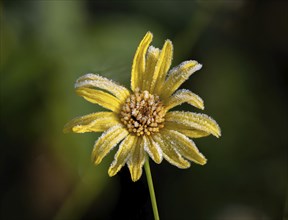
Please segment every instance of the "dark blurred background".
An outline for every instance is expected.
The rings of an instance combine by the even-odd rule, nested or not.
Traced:
[[[277,220],[287,216],[287,157],[288,133],[287,100],[288,4],[284,1],[127,1],[26,1],[7,0],[0,2],[1,12],[1,82],[0,87],[1,109],[1,146],[0,169],[1,187],[0,219],[56,219],[98,219],[154,219],[145,175],[136,183],[132,182],[126,166],[117,176],[109,179],[107,171],[115,150],[96,168],[91,162],[90,155],[93,145],[99,134],[62,134],[63,124],[74,117],[100,110],[98,106],[89,103],[75,94],[73,84],[78,77],[88,72],[98,73],[129,87],[131,63],[138,44],[148,30],[154,33],[153,46],[162,47],[165,39],[172,39],[174,46],[173,67],[182,61],[194,59],[203,64],[203,68],[189,79],[183,86],[200,95],[206,103],[205,113],[215,118],[222,128],[223,136],[219,139],[212,137],[194,140],[198,147],[208,159],[207,166],[192,165],[188,170],[181,170],[163,161],[161,165],[151,164],[160,216],[164,220],[188,219],[201,220]],[[182,109],[198,111],[190,106],[183,105]]]

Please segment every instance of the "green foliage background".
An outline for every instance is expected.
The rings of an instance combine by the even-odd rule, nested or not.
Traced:
[[[100,108],[85,101],[74,93],[73,84],[78,77],[88,72],[98,73],[129,87],[131,63],[138,44],[148,30],[154,34],[153,46],[161,47],[165,39],[170,38],[174,45],[174,66],[185,60],[194,59],[203,64],[203,68],[189,79],[183,86],[200,95],[206,103],[205,113],[215,118],[222,128],[223,136],[218,140],[212,137],[194,140],[209,161],[205,166],[192,165],[189,170],[181,170],[165,162],[160,165],[151,164],[161,219],[234,220],[280,220],[285,214],[285,204],[287,181],[287,81],[285,77],[287,73],[288,5],[283,1],[268,2],[254,1],[118,1],[15,1],[1,1],[1,82],[0,86],[1,110],[1,151],[0,156],[1,192],[0,219],[116,219],[152,219],[149,196],[144,174],[139,182],[132,184],[126,166],[116,177],[108,178],[107,170],[115,152],[111,152],[101,165],[94,167],[90,160],[91,149],[99,134],[75,134],[63,135],[62,126],[73,117],[100,110]],[[190,106],[182,105],[182,109],[197,111]]]

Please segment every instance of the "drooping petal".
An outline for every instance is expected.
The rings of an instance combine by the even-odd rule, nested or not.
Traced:
[[[121,101],[124,101],[128,97],[130,93],[129,92],[125,87],[121,86],[114,82],[104,77],[100,76],[96,74],[88,73],[77,79],[77,80],[75,84],[75,88],[90,87],[94,87],[102,89],[107,91],[112,94],[116,97]]]
[[[135,54],[133,61],[131,75],[131,87],[132,91],[135,91],[136,88],[140,88],[141,90],[142,82],[142,78],[143,74],[145,71],[146,53],[149,46],[149,45],[152,41],[153,36],[151,32],[147,32],[146,34],[140,43]]]
[[[166,77],[168,71],[171,65],[173,54],[173,46],[171,41],[170,40],[166,40],[162,49],[153,74],[149,92],[158,94],[161,90]]]
[[[64,133],[73,132],[77,133],[94,132],[98,132],[107,130],[107,129],[120,123],[116,114],[112,112],[96,112],[98,113],[94,113],[79,117],[73,119],[65,125],[63,129]]]
[[[153,160],[154,162],[158,164],[162,162],[163,156],[163,154],[161,149],[158,143],[153,140],[150,136],[143,136],[144,145],[144,149]]]
[[[188,112],[176,111],[167,112],[165,118],[166,122],[173,122],[177,124],[182,125],[186,128],[192,129],[196,129],[210,133],[216,137],[220,137],[221,135],[221,131],[219,126],[215,120],[208,116],[204,114],[198,113]]]
[[[149,46],[147,53],[146,64],[145,71],[145,75],[143,76],[142,85],[142,90],[150,90],[151,83],[152,79],[155,69],[157,62],[159,58],[160,54],[161,51],[157,48],[156,49],[153,45]]]
[[[157,133],[152,136],[153,140],[159,144],[163,153],[164,158],[170,163],[178,167],[179,168],[186,168],[190,167],[190,165],[189,161],[185,160],[173,146],[170,142],[169,142],[164,139],[163,138],[160,133]]]
[[[114,160],[110,166],[108,172],[109,176],[113,176],[116,175],[125,164],[128,160],[130,156],[130,154],[132,147],[136,144],[138,137],[135,136],[130,134],[122,141],[117,152],[114,157]]]
[[[163,138],[164,139],[172,145],[180,154],[191,161],[192,161],[199,164],[204,165],[207,161],[203,154],[201,154],[193,141],[177,131],[164,129],[161,133]]]
[[[192,60],[191,61],[187,61],[183,62],[178,66],[174,67],[173,69],[169,71],[167,79],[164,84],[159,95],[164,99],[165,99],[170,96],[179,88],[181,84],[185,81],[196,71],[200,69],[203,66],[196,61]]]
[[[88,101],[92,103],[98,104],[103,107],[117,113],[119,112],[121,105],[121,104],[120,100],[115,97],[114,96],[100,90],[97,90],[83,87],[81,88],[76,89],[76,93],[81,96]]]
[[[93,160],[95,164],[99,164],[106,155],[123,139],[128,135],[128,131],[120,125],[117,125],[112,127],[102,134],[102,135],[96,142],[93,149],[92,154],[92,160]]]
[[[129,158],[127,163],[130,171],[132,181],[136,181],[141,177],[142,173],[142,168],[144,164],[145,160],[144,142],[143,138],[138,138],[138,139],[137,143],[132,146],[131,156]]]
[[[192,92],[188,90],[182,89],[183,90],[179,90],[169,97],[165,103],[165,107],[166,111],[167,111],[172,108],[186,102],[191,105],[195,107],[203,110],[204,108],[204,103],[202,99],[199,96]]]

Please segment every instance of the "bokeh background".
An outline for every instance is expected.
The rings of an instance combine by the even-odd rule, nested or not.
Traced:
[[[153,215],[145,175],[136,184],[131,181],[127,166],[114,178],[108,178],[107,170],[113,158],[115,150],[96,168],[91,162],[90,155],[93,145],[99,134],[62,134],[62,128],[65,123],[76,116],[87,114],[101,109],[74,94],[73,84],[78,77],[88,72],[98,73],[129,87],[131,63],[138,44],[148,30],[154,33],[153,45],[161,48],[165,39],[172,39],[174,47],[173,67],[185,60],[194,59],[203,64],[203,69],[191,76],[183,86],[198,94],[205,100],[206,108],[204,112],[216,119],[222,128],[223,136],[219,139],[212,137],[194,140],[198,147],[209,160],[206,166],[193,165],[187,170],[181,170],[163,161],[160,166],[151,162],[152,171],[161,219],[174,220],[188,219],[201,220],[277,220],[287,216],[287,153],[288,137],[287,96],[288,6],[285,1],[134,1],[27,1],[6,0],[1,2],[1,82],[0,87],[1,109],[1,136],[0,169],[1,187],[0,219],[53,219],[57,220],[74,219],[153,219]],[[182,105],[181,109],[198,111],[190,106]]]

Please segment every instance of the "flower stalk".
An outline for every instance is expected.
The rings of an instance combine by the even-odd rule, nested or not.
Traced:
[[[149,190],[151,201],[154,217],[155,220],[160,220],[157,205],[157,203],[154,189],[152,177],[149,162],[149,158],[147,157],[145,162],[144,167],[146,175],[147,182],[148,184]]]

